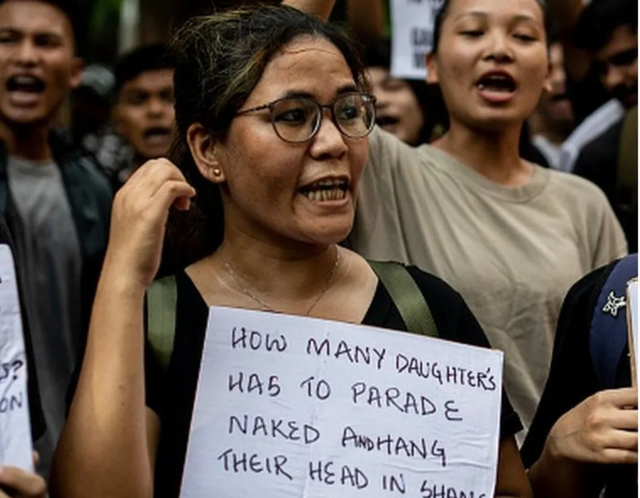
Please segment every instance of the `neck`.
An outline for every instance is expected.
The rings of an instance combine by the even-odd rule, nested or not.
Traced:
[[[50,130],[48,125],[14,126],[10,126],[6,123],[0,121],[0,138],[4,143],[10,155],[20,158],[35,161],[46,161],[52,159],[52,152],[49,143],[49,134]]]
[[[552,126],[547,126],[540,130],[540,135],[544,136],[547,140],[553,144],[557,145],[561,145],[567,138],[569,134],[562,130],[556,129]]]
[[[521,160],[519,153],[519,142],[522,125],[510,127],[506,130],[492,131],[473,129],[452,120],[450,130],[433,145],[451,155],[467,166],[489,179],[497,183],[508,186],[515,186],[525,184],[532,173],[531,166]]]
[[[315,298],[319,296],[325,286],[335,280],[336,261],[338,248],[336,244],[324,245],[298,244],[284,245],[258,239],[226,225],[224,242],[212,257],[214,263],[221,267],[222,272],[231,278],[226,278],[232,287],[247,295],[247,290],[262,300],[276,311],[297,311],[303,314]]]

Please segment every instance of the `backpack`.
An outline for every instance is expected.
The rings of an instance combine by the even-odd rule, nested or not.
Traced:
[[[368,261],[370,265],[384,285],[398,310],[409,332],[435,337],[439,335],[429,307],[422,293],[404,265],[393,262]],[[147,313],[148,341],[153,352],[164,373],[168,370],[174,346],[177,298],[177,289],[174,275],[153,281],[146,294]]]
[[[638,254],[632,254],[611,264],[604,270],[597,283],[591,300],[593,312],[590,325],[589,338],[589,348],[593,365],[597,375],[604,389],[612,389],[616,387],[616,374],[621,361],[626,359],[625,351],[628,341],[627,317],[626,306],[630,304],[626,302],[626,293],[627,283],[638,276]]]

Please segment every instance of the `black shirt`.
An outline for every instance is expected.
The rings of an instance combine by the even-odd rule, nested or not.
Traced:
[[[165,377],[148,347],[146,355],[146,371],[147,405],[161,417],[161,435],[157,454],[155,492],[156,497],[178,497],[180,489],[204,341],[209,310],[193,283],[183,271],[176,275],[177,294],[176,333],[172,359]],[[488,348],[489,344],[480,326],[460,295],[441,280],[410,266],[409,270],[428,303],[441,338],[457,342]],[[362,322],[366,325],[406,331],[406,327],[384,286],[379,283],[370,306]],[[501,437],[505,438],[513,435],[523,428],[504,392],[501,420]]]
[[[595,301],[612,265],[608,265],[589,274],[572,287],[564,301],[559,320],[549,376],[535,416],[522,449],[521,454],[525,467],[529,468],[540,457],[547,437],[552,427],[561,416],[592,395],[603,389],[592,362],[589,343],[590,330]],[[637,466],[613,465],[593,465],[586,474],[588,492],[584,498],[597,498],[606,484],[606,498],[637,498],[638,488],[637,479]],[[626,351],[618,366],[616,377],[616,387],[627,387],[631,386],[630,362]]]

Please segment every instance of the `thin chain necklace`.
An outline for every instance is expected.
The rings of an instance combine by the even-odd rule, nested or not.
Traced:
[[[280,312],[263,300],[248,289],[242,282],[246,280],[237,274],[231,265],[221,253],[219,254],[225,268],[232,277],[242,292],[266,310],[274,312]],[[333,278],[340,263],[341,257],[339,249],[336,246],[336,255],[334,264],[323,286],[315,299],[304,315],[304,316],[308,316],[328,290],[333,280]]]

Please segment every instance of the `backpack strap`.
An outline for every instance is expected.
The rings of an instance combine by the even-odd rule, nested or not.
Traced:
[[[638,194],[638,108],[636,107],[627,112],[624,118],[622,128],[619,146],[616,188],[616,198],[619,199],[618,208],[623,211],[630,211],[637,210]]]
[[[409,332],[434,337],[439,337],[438,331],[429,307],[422,293],[404,265],[394,262],[369,261],[369,263],[389,293],[403,320]]]
[[[593,311],[590,329],[589,344],[592,361],[597,375],[604,389],[611,389],[616,387],[616,375],[618,367],[623,356],[627,341],[626,290],[627,282],[638,276],[638,260],[637,253],[626,257],[613,264],[613,267],[601,287],[596,287],[596,292],[599,292]]]
[[[164,372],[168,370],[173,350],[175,333],[177,294],[175,276],[169,276],[153,282],[147,291],[146,297],[147,307],[148,341],[155,356]]]

